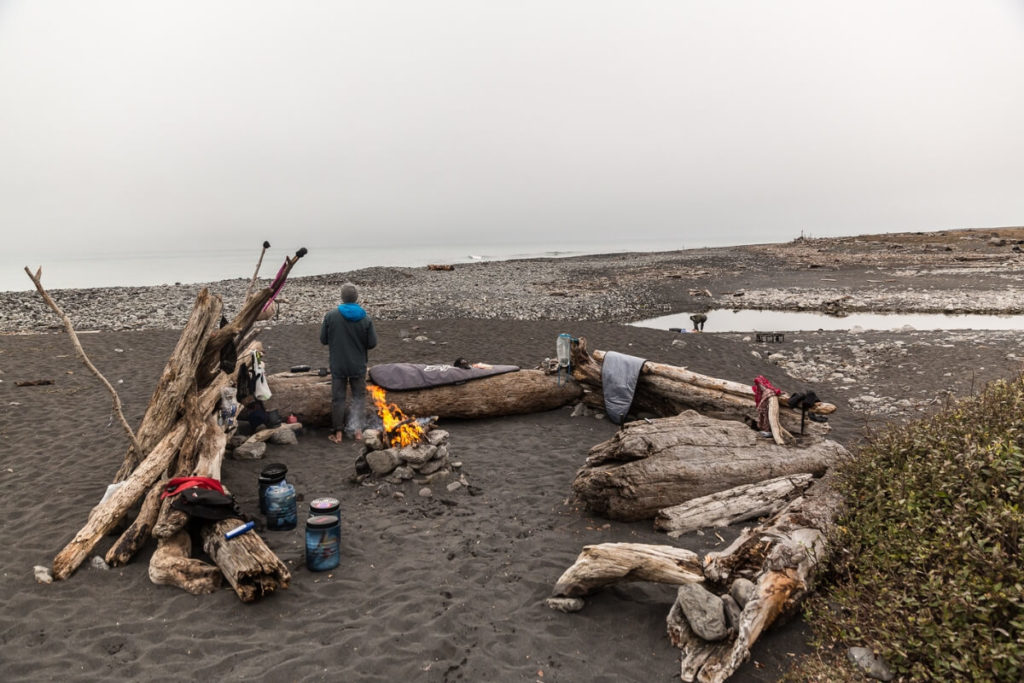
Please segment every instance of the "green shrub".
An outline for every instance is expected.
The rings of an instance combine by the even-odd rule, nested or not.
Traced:
[[[849,506],[835,535],[830,581],[808,605],[807,617],[826,642],[871,647],[882,654],[896,673],[912,680],[983,680],[1016,681],[1024,679],[1024,563],[1020,557],[1024,510],[1024,380],[994,382],[980,395],[959,401],[932,418],[892,427],[871,440],[839,473],[838,484]]]

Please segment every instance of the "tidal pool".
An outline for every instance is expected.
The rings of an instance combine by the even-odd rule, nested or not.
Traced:
[[[853,313],[841,317],[812,312],[743,309],[739,310],[718,309],[705,312],[707,320],[704,326],[704,333],[723,332],[771,332],[833,330],[849,330],[856,327],[865,330],[888,330],[899,329],[909,325],[916,330],[947,330],[962,329],[985,330],[1024,330],[1024,315],[936,314],[920,313]],[[631,323],[636,326],[667,330],[677,328],[683,331],[693,330],[690,313],[679,313]]]

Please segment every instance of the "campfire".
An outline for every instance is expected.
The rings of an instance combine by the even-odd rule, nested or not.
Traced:
[[[385,389],[375,385],[368,386],[380,420],[380,429],[365,429],[363,451],[356,463],[357,478],[364,479],[372,475],[382,478],[391,483],[398,483],[419,476],[430,480],[450,475],[452,471],[448,446],[449,435],[447,431],[435,428],[436,417],[421,417],[407,416],[393,403],[387,400]]]
[[[422,442],[426,436],[426,432],[415,417],[408,417],[393,403],[387,401],[385,389],[376,385],[367,385],[382,423],[381,438],[386,447],[399,446],[409,446]]]

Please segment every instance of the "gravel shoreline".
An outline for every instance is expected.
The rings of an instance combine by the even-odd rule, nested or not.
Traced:
[[[1014,237],[1024,238],[1024,228],[993,231],[975,230],[796,240],[786,243],[660,252],[641,252],[457,264],[449,271],[415,267],[376,267],[327,275],[303,276],[300,260],[280,297],[280,313],[269,325],[319,323],[324,312],[337,304],[341,284],[349,279],[360,286],[362,303],[376,320],[454,319],[571,320],[626,323],[676,313],[715,309],[761,309],[829,312],[898,312],[1024,314],[1024,255]],[[51,295],[81,330],[174,329],[184,326],[198,291],[205,287],[222,297],[228,317],[239,309],[250,280],[238,278],[216,282],[167,286],[52,290]],[[0,333],[35,333],[61,329],[60,323],[35,291],[0,292]]]

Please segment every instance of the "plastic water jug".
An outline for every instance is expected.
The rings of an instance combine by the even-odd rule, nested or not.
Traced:
[[[294,487],[285,480],[267,487],[265,495],[267,528],[271,530],[287,530],[294,529],[297,524],[297,511]]]

